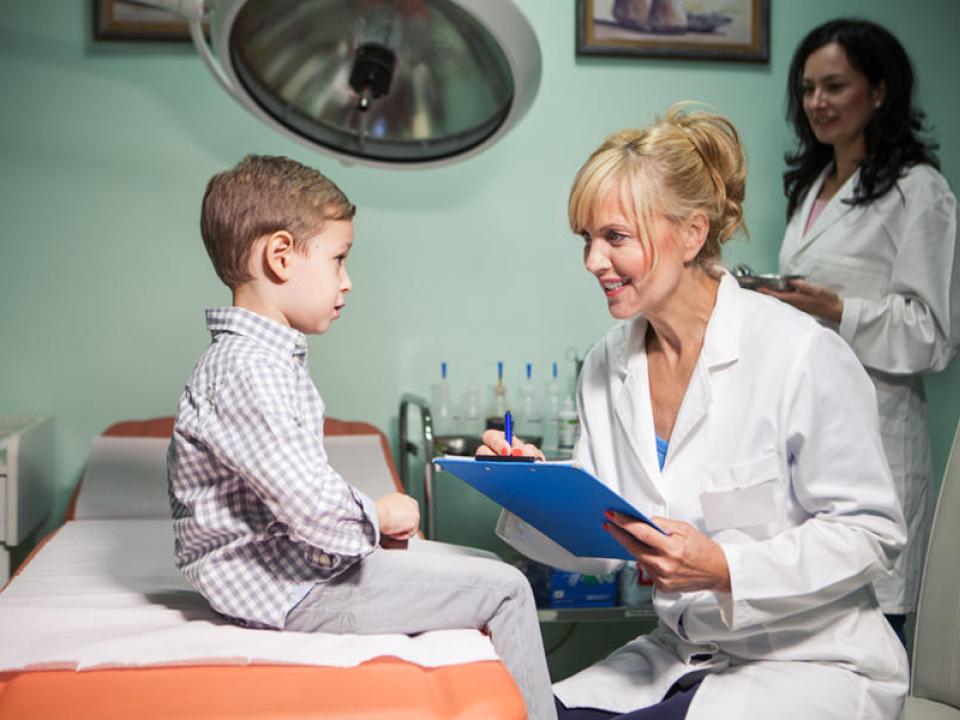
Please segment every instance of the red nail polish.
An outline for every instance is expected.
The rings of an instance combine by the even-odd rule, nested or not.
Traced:
[[[500,454],[503,456],[508,456],[510,452],[509,448],[505,447],[501,449]]]
[[[512,457],[513,456],[522,456],[523,452],[521,448],[513,448],[511,452]]]
[[[611,520],[613,519],[613,515],[612,511],[608,510],[604,512],[605,517]]]

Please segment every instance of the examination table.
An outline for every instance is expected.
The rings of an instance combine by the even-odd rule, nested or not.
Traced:
[[[506,668],[497,660],[488,637],[475,629],[430,632],[414,637],[399,635],[368,636],[289,633],[238,628],[218,618],[175,570],[164,461],[173,419],[119,423],[94,440],[90,462],[74,496],[66,522],[37,548],[0,595],[0,716],[3,720],[56,718],[93,719],[165,718],[173,720],[335,718],[509,720],[525,717],[523,701]],[[401,488],[386,439],[373,425],[326,420],[325,433],[331,463],[348,480],[373,496]]]

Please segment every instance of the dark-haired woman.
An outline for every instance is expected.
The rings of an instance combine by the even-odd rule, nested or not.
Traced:
[[[910,59],[899,41],[886,29],[864,20],[838,19],[817,27],[804,38],[792,59],[788,89],[788,115],[798,138],[798,151],[785,157],[788,167],[784,177],[789,220],[780,255],[780,272],[803,275],[806,280],[793,282],[792,291],[771,294],[834,327],[853,349],[875,384],[884,446],[908,524],[908,543],[892,574],[874,583],[882,608],[902,639],[904,614],[915,609],[933,498],[931,461],[922,373],[944,370],[956,352],[960,314],[956,199],[939,171],[934,146],[921,139],[924,116],[914,103],[914,79]]]

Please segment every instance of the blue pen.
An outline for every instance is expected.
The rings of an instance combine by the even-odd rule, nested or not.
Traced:
[[[505,412],[504,420],[505,424],[505,439],[507,444],[509,448],[512,448],[512,416],[509,410]]]

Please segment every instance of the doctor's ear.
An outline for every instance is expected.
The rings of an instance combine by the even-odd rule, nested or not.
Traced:
[[[709,219],[705,213],[698,211],[693,213],[682,223],[680,237],[684,262],[688,263],[694,261],[707,239],[710,228]]]
[[[273,281],[283,283],[289,279],[291,266],[296,249],[292,235],[286,231],[277,231],[262,239],[259,243],[262,267],[266,276]]]
[[[881,80],[872,92],[874,103],[874,109],[879,109],[885,101],[886,97],[886,87],[885,80]]]

